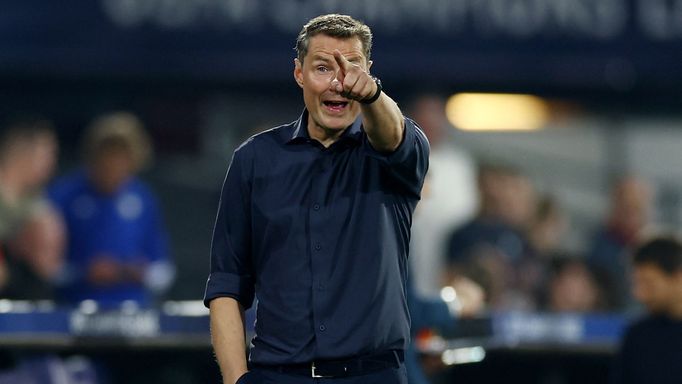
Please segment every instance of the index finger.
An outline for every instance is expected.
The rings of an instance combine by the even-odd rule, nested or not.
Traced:
[[[342,70],[344,74],[345,74],[347,70],[351,67],[352,63],[347,59],[343,55],[338,49],[335,49],[333,53],[335,59],[338,64]]]

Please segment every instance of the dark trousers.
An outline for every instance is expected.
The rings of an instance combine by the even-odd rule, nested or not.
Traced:
[[[238,380],[236,384],[407,384],[407,379],[405,367],[402,363],[399,368],[390,368],[364,375],[335,378],[315,378],[298,375],[283,373],[255,367],[248,372]]]

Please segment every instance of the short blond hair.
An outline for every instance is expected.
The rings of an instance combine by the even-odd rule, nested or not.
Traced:
[[[121,149],[127,151],[131,157],[136,171],[141,170],[151,162],[153,154],[151,142],[140,119],[130,112],[121,111],[103,115],[95,119],[88,127],[84,141],[83,147],[85,159],[90,162],[101,152],[111,148]]]

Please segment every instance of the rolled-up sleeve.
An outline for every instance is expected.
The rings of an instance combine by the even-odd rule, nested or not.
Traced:
[[[363,146],[367,155],[384,163],[389,170],[393,179],[412,194],[419,198],[425,177],[428,170],[430,148],[428,141],[425,135],[413,120],[405,117],[405,122],[403,139],[399,146],[394,151],[387,153],[378,152],[371,145],[366,136],[364,137]]]
[[[235,151],[223,185],[211,246],[210,265],[210,273],[206,286],[204,298],[204,304],[208,307],[211,300],[220,297],[231,297],[235,299],[246,309],[250,308],[254,298],[255,284],[250,240],[251,236],[250,191],[250,176],[252,159],[248,142]]]

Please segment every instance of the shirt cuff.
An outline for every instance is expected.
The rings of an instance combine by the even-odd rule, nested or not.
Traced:
[[[220,297],[231,297],[238,301],[245,310],[250,308],[253,303],[255,294],[254,283],[253,279],[249,276],[242,276],[234,274],[222,272],[214,272],[210,274],[207,283],[204,298],[204,305],[208,308],[211,300]]]
[[[414,150],[414,147],[417,133],[416,126],[413,121],[408,118],[404,118],[404,124],[403,137],[401,142],[395,150],[391,152],[380,152],[374,149],[366,138],[364,143],[368,156],[387,162],[390,164],[398,164],[406,161]]]

